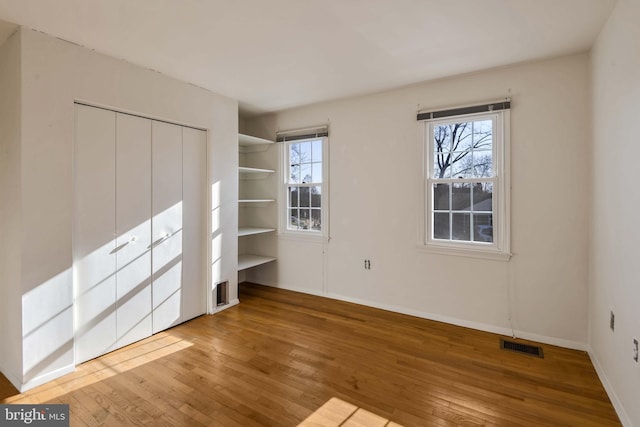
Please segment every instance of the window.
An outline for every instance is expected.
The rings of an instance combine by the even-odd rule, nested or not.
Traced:
[[[326,169],[327,137],[311,137],[313,138],[297,139],[290,141],[284,141],[284,182],[285,218],[282,222],[284,232],[323,236],[327,236],[327,206],[326,187],[327,175]]]
[[[507,162],[509,103],[507,109],[501,110],[468,114],[440,114],[438,119],[429,118],[425,123],[425,191],[426,203],[424,244],[428,249],[446,253],[457,253],[463,255],[508,259],[509,254],[508,161]],[[443,113],[458,111],[452,110]],[[465,112],[470,110],[460,109]]]

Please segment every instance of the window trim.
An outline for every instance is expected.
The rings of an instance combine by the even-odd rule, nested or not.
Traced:
[[[287,240],[308,241],[323,241],[325,242],[329,240],[329,145],[328,136],[320,135],[301,139],[295,138],[288,140],[281,141],[280,166],[281,173],[280,178],[278,205],[278,236]],[[321,231],[305,230],[292,230],[288,228],[288,188],[291,184],[288,181],[289,163],[289,145],[318,140],[322,140],[322,171],[321,216],[322,226]]]
[[[420,141],[423,152],[422,159],[421,194],[422,208],[419,231],[419,242],[417,246],[419,250],[424,252],[484,259],[508,261],[512,255],[510,249],[510,225],[511,221],[510,198],[510,109],[505,110],[456,115],[423,120],[419,127]],[[432,238],[432,204],[433,180],[431,176],[433,169],[433,144],[432,129],[437,124],[468,120],[478,120],[484,118],[494,118],[494,132],[499,136],[494,138],[493,150],[495,177],[493,203],[494,241],[491,245],[478,242],[450,241]]]

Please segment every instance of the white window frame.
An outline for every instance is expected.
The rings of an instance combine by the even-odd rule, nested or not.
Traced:
[[[278,226],[280,237],[296,240],[315,241],[328,241],[329,237],[329,146],[328,136],[288,140],[281,143],[282,151],[281,156],[281,183],[279,193],[279,219]],[[289,194],[288,187],[292,185],[298,185],[289,183],[289,169],[291,164],[289,158],[290,152],[289,145],[294,144],[313,141],[322,140],[322,183],[309,183],[308,186],[321,186],[321,231],[310,230],[288,229],[289,207]]]
[[[441,254],[507,261],[511,258],[510,245],[510,113],[509,109],[499,111],[450,116],[423,121],[421,136],[424,153],[423,158],[423,176],[422,194],[424,199],[420,233],[420,239],[419,248],[424,251]],[[493,120],[492,148],[493,152],[493,176],[490,180],[493,184],[493,243],[457,241],[438,239],[433,239],[433,184],[442,180],[433,178],[434,158],[434,138],[433,131],[436,125],[447,123],[481,120],[489,118]],[[453,179],[447,182],[478,182],[474,177],[469,179]]]

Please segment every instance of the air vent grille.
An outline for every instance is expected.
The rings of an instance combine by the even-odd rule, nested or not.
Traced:
[[[541,347],[518,343],[511,341],[501,339],[501,348],[507,350],[523,354],[526,354],[542,358],[544,357],[542,348]]]

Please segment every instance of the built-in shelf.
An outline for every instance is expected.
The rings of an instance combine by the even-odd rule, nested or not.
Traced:
[[[276,257],[271,257],[258,255],[248,254],[243,254],[238,256],[238,271],[244,270],[250,268],[260,265],[268,263],[276,260]]]
[[[276,201],[273,199],[240,199],[239,202],[241,204],[263,203],[271,203]]]
[[[274,144],[274,141],[269,140],[262,138],[252,136],[243,134],[239,134],[239,147],[241,152],[254,151],[258,151],[264,149],[268,147],[272,144]]]
[[[266,169],[245,167],[239,167],[239,176],[241,180],[263,179],[272,174],[276,172],[270,169]]]
[[[254,235],[259,234],[267,233],[275,231],[275,229],[273,228],[250,227],[240,227],[238,230],[238,237]]]
[[[245,174],[268,174],[273,173],[276,171],[269,169],[252,168],[246,167],[239,167],[239,172]]]
[[[253,224],[249,226],[238,227],[238,238],[276,232],[275,228],[264,227],[264,215],[273,216],[272,210],[273,204],[276,200],[272,198],[241,198],[239,202],[239,224]],[[272,180],[275,172],[273,169],[239,166],[238,170],[239,186],[239,194],[244,194],[252,196],[272,197],[275,192],[268,187],[275,184]],[[238,140],[240,154],[239,163],[260,166],[265,162],[265,153],[269,148],[274,146],[274,141],[239,133]],[[243,254],[238,256],[238,272],[274,261],[275,257],[251,254]],[[255,242],[247,237],[240,246],[249,252],[258,249],[252,249]],[[253,206],[258,209],[241,209]],[[239,276],[239,280],[244,280],[244,276]],[[275,218],[270,218],[275,222]]]

